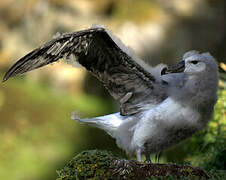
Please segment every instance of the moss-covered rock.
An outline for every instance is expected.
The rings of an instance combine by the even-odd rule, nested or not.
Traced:
[[[92,179],[107,179],[111,176],[112,162],[114,159],[113,155],[109,152],[105,151],[91,150],[93,151],[84,151],[79,154],[72,159],[63,169],[57,171],[59,178],[56,180],[63,180]]]
[[[92,150],[89,151],[84,151],[79,154],[72,159],[63,169],[57,171],[59,176],[56,180],[75,180],[92,179],[96,180],[103,179],[129,179],[133,180],[146,179],[146,180],[153,179],[176,179],[180,178],[185,179],[206,179],[211,178],[204,170],[185,165],[167,164],[154,164],[140,163],[133,160],[125,160],[119,159],[111,154],[111,153],[106,151]]]

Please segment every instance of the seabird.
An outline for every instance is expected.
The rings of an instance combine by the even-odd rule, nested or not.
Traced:
[[[169,66],[158,65],[154,68],[150,67],[141,60],[126,46],[106,28],[96,26],[88,29],[70,33],[66,33],[54,38],[26,55],[20,59],[8,70],[3,79],[4,82],[11,77],[27,72],[57,61],[62,58],[69,60],[73,65],[77,62],[98,78],[113,97],[120,104],[120,112],[98,117],[81,119],[77,117],[72,117],[76,120],[82,123],[86,123],[104,130],[114,138],[116,139],[117,145],[123,149],[129,154],[136,154],[137,160],[141,162],[141,155],[144,154],[148,162],[150,162],[150,154],[160,152],[178,143],[204,128],[210,119],[213,113],[214,106],[217,100],[217,93],[218,77],[217,64],[213,57],[208,53],[200,53],[196,51],[190,51],[185,53],[181,61],[177,64]]]

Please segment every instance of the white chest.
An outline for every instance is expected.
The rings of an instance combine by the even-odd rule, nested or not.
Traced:
[[[163,102],[159,105],[155,107],[144,113],[143,117],[136,126],[135,129],[133,139],[133,145],[141,147],[146,143],[150,141],[156,141],[152,143],[154,145],[166,143],[165,142],[166,137],[167,137],[169,141],[171,137],[174,138],[173,133],[182,130],[180,129],[185,129],[189,131],[194,131],[195,127],[200,125],[198,125],[198,123],[200,116],[198,112],[198,111],[187,106],[183,106],[178,103],[172,99],[168,98]],[[181,135],[183,136],[183,130]]]

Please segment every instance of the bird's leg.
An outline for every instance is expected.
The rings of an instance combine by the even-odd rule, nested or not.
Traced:
[[[162,155],[162,151],[160,151],[158,155],[158,164],[160,159],[160,158]]]
[[[155,162],[159,163],[160,158],[162,154],[161,150],[160,152],[157,152],[155,156]]]
[[[155,155],[155,164],[157,161],[158,155],[158,151]]]
[[[142,162],[141,155],[141,148],[138,148],[136,151],[136,157],[138,162]]]
[[[151,153],[145,152],[145,158],[146,158],[145,162],[147,163],[151,163],[150,154]]]

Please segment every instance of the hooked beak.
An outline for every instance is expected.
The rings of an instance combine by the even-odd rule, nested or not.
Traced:
[[[162,75],[174,73],[179,73],[184,72],[185,66],[185,62],[184,61],[180,61],[179,63],[166,67],[162,69],[161,74]]]

